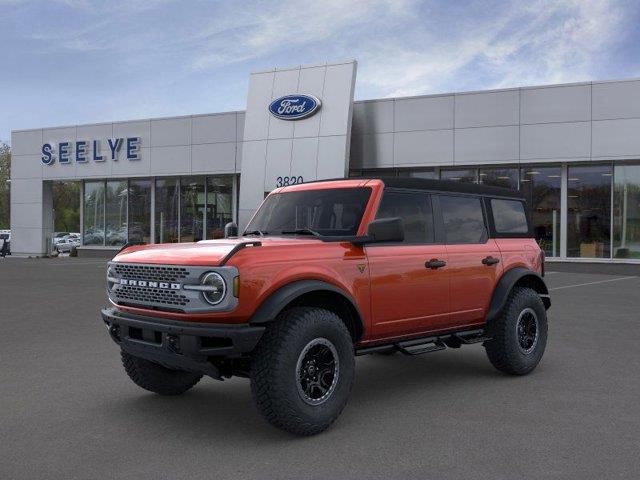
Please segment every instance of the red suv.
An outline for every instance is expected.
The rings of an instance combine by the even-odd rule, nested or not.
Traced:
[[[297,434],[312,435],[325,429],[342,413],[354,380],[355,356],[374,353],[414,355],[481,342],[492,364],[502,372],[519,376],[531,372],[542,358],[547,339],[548,290],[544,281],[544,256],[532,236],[525,203],[517,192],[482,186],[430,180],[393,178],[323,181],[286,187],[273,191],[264,201],[241,236],[234,234],[234,225],[227,225],[231,238],[187,244],[132,246],[123,249],[108,265],[107,290],[112,306],[101,313],[112,338],[120,347],[126,373],[139,387],[164,395],[177,395],[189,390],[205,375],[220,380],[234,376],[248,377],[258,410],[275,426]]]

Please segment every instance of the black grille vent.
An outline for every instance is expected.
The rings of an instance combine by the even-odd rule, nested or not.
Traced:
[[[190,300],[185,296],[174,290],[151,288],[126,285],[121,285],[115,293],[117,299],[128,303],[145,304],[151,304],[149,303],[171,306],[186,306]]]
[[[131,279],[162,282],[177,282],[188,277],[188,269],[181,267],[145,265],[138,265],[116,264],[115,269],[116,274],[120,277]]]

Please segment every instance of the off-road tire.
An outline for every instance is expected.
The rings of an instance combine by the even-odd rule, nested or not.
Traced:
[[[353,384],[355,369],[355,360],[353,342],[349,332],[345,325],[337,315],[327,310],[309,307],[296,307],[284,311],[268,326],[254,353],[251,369],[251,388],[253,397],[259,411],[272,425],[291,433],[304,436],[320,433],[331,425],[341,413],[346,404]],[[335,348],[338,358],[337,378],[332,391],[323,403],[316,405],[309,405],[303,398],[303,393],[299,391],[297,366],[306,346],[317,339],[327,339]]]
[[[484,344],[488,358],[494,367],[500,371],[513,375],[526,375],[536,368],[542,357],[546,346],[548,330],[546,312],[544,305],[537,292],[529,288],[515,287],[510,294],[501,315],[489,323],[487,329],[491,339]],[[528,311],[530,315],[532,311],[537,318],[537,340],[529,353],[524,353],[519,343],[517,329],[519,316]]]
[[[169,369],[150,361],[129,354],[121,351],[122,362],[125,370],[131,380],[140,387],[149,391],[162,395],[178,395],[183,393],[190,389],[197,384],[202,377],[200,374],[178,370]]]

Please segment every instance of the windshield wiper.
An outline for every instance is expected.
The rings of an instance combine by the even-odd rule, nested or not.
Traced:
[[[298,228],[298,229],[287,231],[282,231],[281,234],[297,234],[308,235],[312,235],[317,237],[322,236],[321,234],[311,229],[307,228]]]
[[[245,231],[243,234],[243,236],[255,235],[264,236],[269,232],[265,232],[258,230],[253,230],[251,231]]]

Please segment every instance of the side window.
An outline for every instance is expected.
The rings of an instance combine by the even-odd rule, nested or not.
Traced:
[[[385,191],[384,195],[378,210],[376,218],[381,218],[400,217],[404,222],[405,243],[434,243],[434,230],[433,215],[430,196],[428,194],[408,192]]]
[[[474,197],[441,196],[440,201],[445,233],[446,242],[450,244],[459,244],[482,243],[486,232],[482,207],[480,198]]]
[[[491,206],[496,232],[501,233],[514,233],[519,234],[528,233],[529,229],[525,212],[524,203],[519,201],[498,199],[491,199]]]

